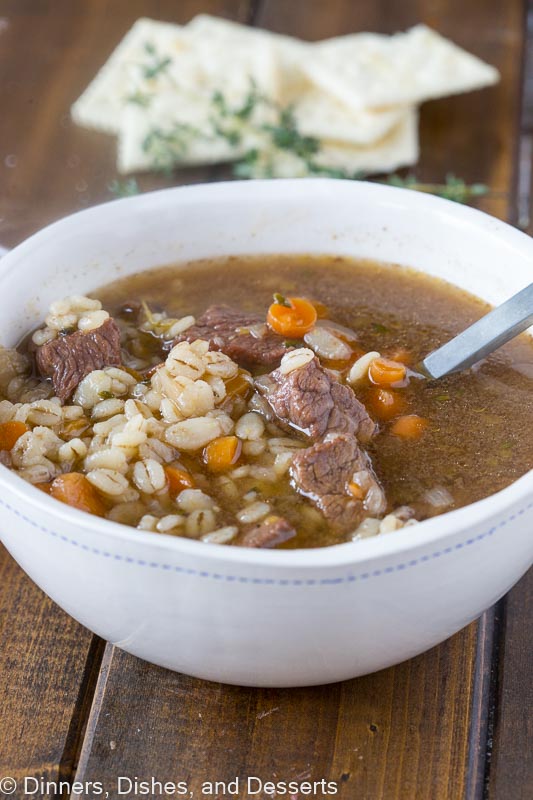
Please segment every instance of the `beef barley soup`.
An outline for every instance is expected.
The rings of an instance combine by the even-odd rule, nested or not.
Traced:
[[[317,547],[390,532],[482,498],[509,485],[533,466],[533,345],[523,335],[469,371],[434,382],[416,374],[418,360],[488,311],[484,303],[441,281],[403,268],[344,257],[281,256],[241,257],[160,268],[119,280],[95,292],[92,298],[77,296],[56,300],[43,324],[15,350],[0,349],[0,462],[58,500],[88,512],[147,531],[247,547]]]

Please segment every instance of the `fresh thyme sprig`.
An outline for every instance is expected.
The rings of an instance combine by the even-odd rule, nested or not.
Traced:
[[[241,105],[233,106],[222,91],[217,91],[212,95],[207,127],[198,128],[184,123],[175,123],[167,129],[156,127],[150,130],[142,144],[144,152],[149,155],[155,168],[168,174],[183,163],[193,142],[202,139],[207,144],[225,141],[234,156],[233,174],[240,178],[276,177],[280,160],[287,159],[295,175],[329,177],[350,180],[365,179],[365,174],[327,165],[320,158],[324,143],[316,137],[305,135],[299,130],[294,107],[283,107],[261,93],[255,83],[251,80],[249,90]],[[413,174],[404,177],[394,174],[379,182],[429,193],[464,204],[489,192],[488,186],[478,183],[470,184],[450,173],[443,183],[420,183]],[[145,49],[152,58],[150,65],[144,67],[144,77],[152,78],[166,70],[172,59],[158,57],[153,45],[147,44]],[[125,99],[143,106],[148,106],[152,95],[138,92]]]
[[[211,121],[215,134],[225,139],[230,146],[239,147],[245,139],[258,140],[258,146],[248,148],[233,165],[234,176],[243,178],[276,177],[276,159],[283,154],[292,156],[297,162],[298,170],[301,174],[350,179],[361,179],[361,173],[353,173],[319,163],[315,157],[321,153],[322,143],[318,138],[302,134],[298,127],[293,106],[283,107],[262,94],[252,81],[250,89],[242,105],[236,108],[231,107],[221,92],[216,92],[213,97],[214,114]]]
[[[139,65],[140,69],[141,75],[146,81],[151,81],[167,71],[173,60],[168,56],[160,56],[154,44],[150,42],[146,42],[144,46],[144,50],[148,58],[147,62]],[[153,92],[137,89],[124,97],[124,102],[134,104],[144,108],[149,107],[154,96]]]
[[[452,173],[448,173],[443,184],[425,183],[419,182],[414,175],[408,175],[405,179],[397,175],[392,175],[383,182],[389,185],[410,189],[431,194],[460,203],[467,203],[473,199],[483,196],[489,193],[489,187],[482,183],[467,184],[463,179],[459,178]]]

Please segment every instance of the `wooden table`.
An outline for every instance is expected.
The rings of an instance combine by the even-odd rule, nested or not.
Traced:
[[[424,655],[384,672],[337,685],[299,690],[251,690],[211,684],[153,667],[99,640],[66,615],[29,581],[5,551],[0,551],[0,776],[41,776],[46,780],[103,781],[114,799],[116,776],[187,780],[198,797],[202,781],[257,775],[265,779],[322,778],[337,781],[342,800],[482,800],[518,800],[533,797],[531,644],[532,576],[527,577],[480,620]],[[533,103],[527,103],[533,72],[527,58],[526,8],[520,0],[382,0],[204,0],[2,0],[0,14],[0,242],[10,247],[50,220],[110,197],[108,184],[115,176],[113,139],[73,127],[68,108],[136,18],[145,15],[183,23],[202,10],[312,40],[356,30],[396,31],[423,21],[500,68],[502,80],[498,88],[430,103],[422,109],[420,180],[439,181],[450,170],[470,181],[485,181],[495,192],[479,206],[524,228],[529,228]],[[180,176],[187,182],[211,179],[213,174],[198,170]],[[169,183],[168,179],[142,176],[142,190]],[[44,791],[35,797],[68,796]]]

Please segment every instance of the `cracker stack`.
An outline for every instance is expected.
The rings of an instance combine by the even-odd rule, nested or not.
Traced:
[[[184,27],[143,18],[136,22],[71,110],[75,123],[118,136],[118,171],[125,174],[160,167],[154,140],[172,148],[172,165],[197,165],[239,160],[249,152],[267,146],[259,132],[262,125],[272,123],[273,108],[292,107],[299,133],[321,141],[314,161],[320,166],[364,173],[388,172],[418,162],[417,106],[426,100],[478,89],[498,82],[498,71],[423,25],[392,36],[365,33],[351,34],[313,44],[201,14]],[[217,126],[213,104],[214,93],[223,93],[225,105],[238,110],[248,101],[251,86],[267,101],[254,110],[254,126],[245,126],[236,142],[212,133]],[[302,174],[304,167],[293,152],[279,150],[270,155],[270,174],[287,177]]]

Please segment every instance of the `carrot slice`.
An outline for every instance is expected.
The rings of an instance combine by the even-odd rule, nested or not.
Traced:
[[[168,482],[170,496],[178,496],[184,489],[194,488],[195,484],[191,475],[187,471],[177,467],[165,466],[164,469]]]
[[[389,420],[405,411],[406,405],[404,397],[400,394],[392,390],[379,388],[377,385],[369,389],[366,397],[365,402],[372,416],[377,419],[385,421]]]
[[[414,414],[410,415],[400,416],[393,424],[390,430],[392,434],[401,438],[406,439],[414,440],[419,438],[427,427],[429,423],[427,419]]]
[[[204,450],[204,460],[209,470],[216,472],[221,472],[227,469],[236,463],[240,455],[242,447],[241,441],[235,436],[225,436],[216,438],[207,444]]]
[[[0,424],[0,450],[11,450],[14,446],[20,437],[30,429],[25,423],[17,421],[9,421],[4,423]]]
[[[50,493],[52,497],[62,502],[78,509],[97,516],[105,517],[106,509],[104,504],[96,489],[82,473],[67,473],[56,477],[52,483]]]
[[[375,358],[371,363],[369,369],[369,376],[373,383],[382,386],[389,386],[400,383],[405,379],[407,372],[405,365],[385,358]]]
[[[282,302],[277,301],[271,304],[268,310],[267,317],[267,324],[278,334],[292,338],[301,338],[314,327],[317,319],[317,311],[314,305],[309,301],[303,298],[286,298],[276,295]]]
[[[40,483],[38,484],[34,484],[34,487],[47,494],[51,494],[52,484],[50,483]]]

